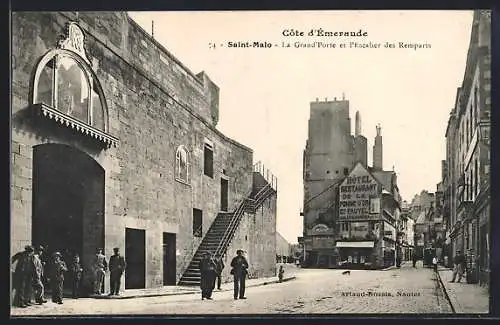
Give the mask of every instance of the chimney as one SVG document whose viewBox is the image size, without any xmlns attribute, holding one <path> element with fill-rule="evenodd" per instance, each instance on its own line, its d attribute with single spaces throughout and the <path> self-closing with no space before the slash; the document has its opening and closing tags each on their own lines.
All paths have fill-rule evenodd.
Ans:
<svg viewBox="0 0 500 325">
<path fill-rule="evenodd" d="M 376 130 L 377 134 L 375 138 L 373 149 L 373 167 L 374 169 L 383 170 L 383 147 L 382 143 L 381 128 L 379 123 L 376 127 Z"/>
<path fill-rule="evenodd" d="M 356 111 L 355 118 L 355 136 L 357 136 L 361 135 L 361 120 L 359 111 Z"/>
<path fill-rule="evenodd" d="M 325 102 L 327 102 L 327 97 L 325 97 Z"/>
</svg>

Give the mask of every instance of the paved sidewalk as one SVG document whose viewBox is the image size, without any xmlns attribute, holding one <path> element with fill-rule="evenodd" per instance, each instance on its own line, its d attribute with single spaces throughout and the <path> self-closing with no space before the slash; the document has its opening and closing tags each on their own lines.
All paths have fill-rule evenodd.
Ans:
<svg viewBox="0 0 500 325">
<path fill-rule="evenodd" d="M 461 283 L 450 283 L 452 278 L 453 270 L 440 266 L 438 272 L 441 281 L 453 307 L 456 313 L 474 314 L 489 313 L 489 292 L 487 287 L 482 287 L 477 284 L 470 284 L 466 283 L 465 277 L 462 278 Z"/>
<path fill-rule="evenodd" d="M 52 313 L 52 310 L 61 310 L 74 308 L 75 304 L 88 304 L 88 302 L 98 299 L 107 299 L 111 300 L 122 299 L 153 297 L 196 294 L 200 294 L 200 288 L 197 286 L 167 286 L 161 288 L 141 289 L 127 290 L 117 297 L 116 296 L 110 297 L 106 295 L 87 298 L 73 299 L 70 298 L 64 299 L 64 304 L 60 305 L 53 303 L 48 298 L 48 303 L 41 305 L 36 305 L 26 308 L 11 307 L 11 316 L 31 316 L 48 314 Z M 247 279 L 246 284 L 246 288 L 253 287 L 262 286 L 279 282 L 277 276 L 273 277 L 269 277 L 256 279 Z M 295 275 L 300 269 L 296 270 L 286 266 L 284 281 L 288 281 L 296 279 Z M 233 291 L 233 285 L 232 281 L 227 283 L 223 283 L 220 291 L 216 289 L 215 292 L 228 291 Z"/>
</svg>

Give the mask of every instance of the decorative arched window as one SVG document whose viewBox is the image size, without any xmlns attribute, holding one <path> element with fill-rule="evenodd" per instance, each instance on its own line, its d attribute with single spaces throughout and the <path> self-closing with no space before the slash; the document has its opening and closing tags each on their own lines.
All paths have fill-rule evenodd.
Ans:
<svg viewBox="0 0 500 325">
<path fill-rule="evenodd" d="M 84 38 L 83 31 L 74 23 L 69 23 L 67 30 L 67 38 L 61 41 L 56 49 L 51 50 L 41 58 L 36 70 L 33 85 L 33 104 L 40 108 L 42 114 L 76 130 L 104 142 L 107 146 L 116 145 L 117 139 L 108 134 L 108 117 L 106 103 L 102 89 L 86 55 L 84 49 Z"/>
<path fill-rule="evenodd" d="M 179 146 L 176 152 L 176 161 L 175 176 L 176 180 L 186 183 L 189 183 L 190 162 L 189 157 L 189 153 L 185 147 L 181 145 L 182 146 Z"/>
</svg>

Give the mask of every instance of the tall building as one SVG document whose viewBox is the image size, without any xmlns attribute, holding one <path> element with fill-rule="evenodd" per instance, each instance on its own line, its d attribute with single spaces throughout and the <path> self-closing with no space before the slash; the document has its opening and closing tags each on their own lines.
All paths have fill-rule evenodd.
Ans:
<svg viewBox="0 0 500 325">
<path fill-rule="evenodd" d="M 324 266 L 334 265 L 334 224 L 336 212 L 337 188 L 339 184 L 349 172 L 353 165 L 355 157 L 354 138 L 351 134 L 351 120 L 349 116 L 349 100 L 335 98 L 331 100 L 310 102 L 310 115 L 308 129 L 308 137 L 303 159 L 304 202 L 303 213 L 304 244 L 306 248 L 305 262 L 311 265 Z"/>
<path fill-rule="evenodd" d="M 367 167 L 367 140 L 361 133 L 361 117 L 359 111 L 355 114 L 355 134 L 351 135 L 351 121 L 349 115 L 349 100 L 335 100 L 321 102 L 317 100 L 310 104 L 309 132 L 304 153 L 304 208 L 303 212 L 304 230 L 302 241 L 305 253 L 304 265 L 312 267 L 338 267 L 342 260 L 358 266 L 380 267 L 394 260 L 395 252 L 396 230 L 384 237 L 384 213 L 389 213 L 385 227 L 388 234 L 391 226 L 395 228 L 395 222 L 400 214 L 394 210 L 398 203 L 387 203 L 387 195 L 400 199 L 397 189 L 395 172 L 382 171 L 381 154 L 377 151 L 381 167 L 374 169 Z M 344 193 L 342 189 L 352 185 L 346 183 L 358 178 L 371 182 L 368 194 L 361 188 L 359 195 L 371 195 L 364 198 L 362 203 L 370 202 L 373 196 L 373 204 L 381 204 L 376 199 L 383 200 L 383 204 L 388 204 L 385 212 L 359 212 L 341 205 L 352 204 L 350 194 Z M 347 243 L 343 243 L 344 235 L 349 234 L 349 238 L 363 241 L 364 236 L 371 236 L 376 229 L 381 235 L 372 241 L 371 247 L 362 247 L 362 253 Z M 378 126 L 377 150 L 382 151 L 382 140 Z M 362 208 L 368 211 L 369 205 Z"/>
<path fill-rule="evenodd" d="M 121 289 L 135 289 L 199 283 L 199 259 L 202 250 L 221 253 L 229 260 L 238 248 L 245 250 L 252 265 L 253 276 L 274 276 L 276 240 L 276 181 L 253 164 L 253 150 L 227 137 L 217 129 L 219 88 L 204 72 L 194 74 L 123 12 L 14 12 L 12 16 L 12 112 L 11 255 L 15 254 L 29 244 L 45 246 L 48 254 L 59 250 L 69 262 L 75 253 L 80 255 L 84 268 L 83 291 L 92 289 L 92 261 L 97 248 L 103 248 L 107 256 L 112 255 L 114 247 L 118 247 L 128 263 Z M 228 280 L 231 276 L 227 267 L 223 275 Z M 242 217 L 256 214 L 257 208 L 259 217 Z"/>
<path fill-rule="evenodd" d="M 446 134 L 446 173 L 443 183 L 445 189 L 444 194 L 445 217 L 449 223 L 449 234 L 447 241 L 450 245 L 452 255 L 458 250 L 463 251 L 466 255 L 469 266 L 472 271 L 472 280 L 478 280 L 482 284 L 488 284 L 490 271 L 490 176 L 489 172 L 490 166 L 491 62 L 491 11 L 485 10 L 474 11 L 469 47 L 467 55 L 464 77 L 461 87 L 457 91 L 455 105 L 450 114 Z"/>
</svg>

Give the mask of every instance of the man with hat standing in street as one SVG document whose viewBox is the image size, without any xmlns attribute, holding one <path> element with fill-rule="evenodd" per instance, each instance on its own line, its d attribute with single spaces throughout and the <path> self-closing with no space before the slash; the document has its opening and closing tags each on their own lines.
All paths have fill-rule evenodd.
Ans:
<svg viewBox="0 0 500 325">
<path fill-rule="evenodd" d="M 125 259 L 121 256 L 119 252 L 119 248 L 113 248 L 114 254 L 110 258 L 109 262 L 110 278 L 110 296 L 116 295 L 118 297 L 119 293 L 121 282 L 121 278 L 126 267 Z"/>
<path fill-rule="evenodd" d="M 237 256 L 232 259 L 231 264 L 232 269 L 230 274 L 233 274 L 234 280 L 234 299 L 247 299 L 244 294 L 245 294 L 245 280 L 248 272 L 247 270 L 249 266 L 247 261 L 243 254 L 243 250 L 239 249 L 241 250 L 237 250 Z"/>
<path fill-rule="evenodd" d="M 53 264 L 51 270 L 51 276 L 50 278 L 51 282 L 52 296 L 52 301 L 59 304 L 63 304 L 62 300 L 63 296 L 64 272 L 69 271 L 65 263 L 62 259 L 62 254 L 59 252 L 55 252 L 53 255 Z"/>
<path fill-rule="evenodd" d="M 12 263 L 17 262 L 14 273 L 13 278 L 13 284 L 15 291 L 15 300 L 14 304 L 20 307 L 24 308 L 30 305 L 31 296 L 32 290 L 32 263 L 33 247 L 27 244 L 24 251 L 16 254 L 12 258 Z"/>
<path fill-rule="evenodd" d="M 44 272 L 44 267 L 41 259 L 44 249 L 41 245 L 36 248 L 34 253 L 32 256 L 32 260 L 33 276 L 32 280 L 35 297 L 35 302 L 40 305 L 47 302 L 44 298 L 44 287 L 42 279 Z"/>
<path fill-rule="evenodd" d="M 96 254 L 93 261 L 94 283 L 94 293 L 98 295 L 101 295 L 105 276 L 108 266 L 105 255 L 104 256 L 103 251 L 101 247 L 96 250 Z"/>
</svg>

